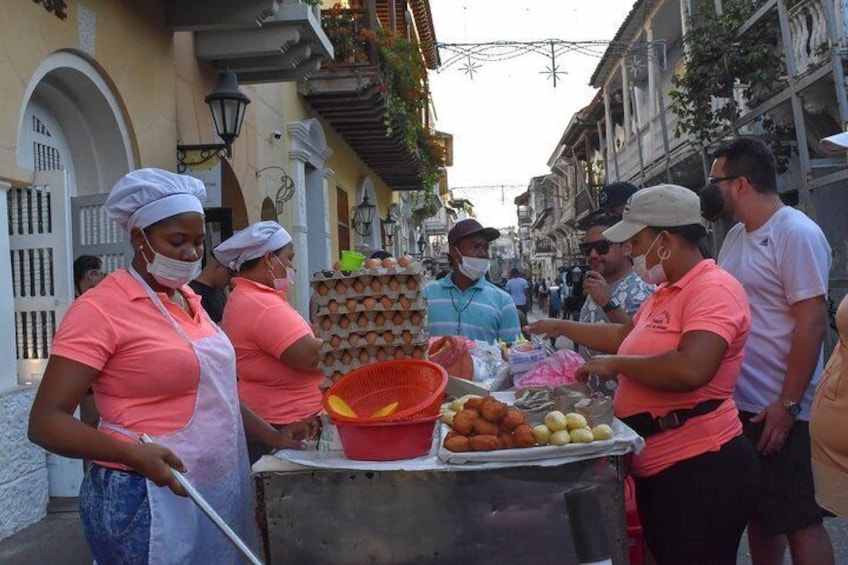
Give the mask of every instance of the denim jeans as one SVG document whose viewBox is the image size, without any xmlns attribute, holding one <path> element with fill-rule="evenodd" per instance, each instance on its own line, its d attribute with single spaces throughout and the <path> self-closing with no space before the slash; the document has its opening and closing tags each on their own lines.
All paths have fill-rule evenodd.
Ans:
<svg viewBox="0 0 848 565">
<path fill-rule="evenodd" d="M 80 491 L 80 514 L 87 542 L 98 565 L 144 565 L 148 563 L 148 557 L 151 517 L 145 478 L 135 473 L 108 468 L 93 464 L 85 475 Z"/>
</svg>

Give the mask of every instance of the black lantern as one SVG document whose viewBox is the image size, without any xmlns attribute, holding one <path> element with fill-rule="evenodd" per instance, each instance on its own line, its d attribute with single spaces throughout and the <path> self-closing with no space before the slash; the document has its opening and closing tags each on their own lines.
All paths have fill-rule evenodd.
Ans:
<svg viewBox="0 0 848 565">
<path fill-rule="evenodd" d="M 386 218 L 382 222 L 384 232 L 389 243 L 391 244 L 392 239 L 396 233 L 397 227 L 397 222 L 391 214 L 387 214 Z"/>
<path fill-rule="evenodd" d="M 178 172 L 185 172 L 186 168 L 204 163 L 223 151 L 227 158 L 231 158 L 232 154 L 231 149 L 232 144 L 239 135 L 243 122 L 246 108 L 250 100 L 239 88 L 236 75 L 233 71 L 225 70 L 218 73 L 215 89 L 204 99 L 210 108 L 216 133 L 223 143 L 219 144 L 177 145 Z M 199 152 L 199 159 L 192 161 L 186 161 L 187 152 Z"/>
<path fill-rule="evenodd" d="M 419 253 L 422 257 L 426 248 L 427 248 L 428 242 L 424 235 L 423 231 L 417 241 L 417 245 L 419 252 Z"/>
<path fill-rule="evenodd" d="M 370 237 L 372 234 L 372 227 L 373 221 L 376 211 L 376 205 L 370 203 L 368 196 L 365 194 L 360 204 L 355 207 L 353 222 L 354 229 L 361 237 Z"/>
</svg>

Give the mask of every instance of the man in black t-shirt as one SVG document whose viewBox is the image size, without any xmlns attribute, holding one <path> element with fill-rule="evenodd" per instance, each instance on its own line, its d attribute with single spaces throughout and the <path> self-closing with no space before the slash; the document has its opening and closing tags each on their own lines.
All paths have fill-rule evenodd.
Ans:
<svg viewBox="0 0 848 565">
<path fill-rule="evenodd" d="M 213 321 L 217 323 L 221 322 L 226 301 L 226 296 L 224 291 L 229 285 L 233 275 L 232 271 L 215 259 L 214 256 L 210 255 L 204 268 L 199 276 L 188 284 L 201 298 L 201 302 L 204 309 Z"/>
</svg>

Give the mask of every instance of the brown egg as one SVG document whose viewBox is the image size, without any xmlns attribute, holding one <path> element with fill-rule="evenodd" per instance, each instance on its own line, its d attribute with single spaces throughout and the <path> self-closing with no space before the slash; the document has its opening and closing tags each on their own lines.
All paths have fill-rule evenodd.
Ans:
<svg viewBox="0 0 848 565">
<path fill-rule="evenodd" d="M 339 305 L 336 301 L 332 300 L 330 300 L 327 307 L 330 313 L 336 313 L 339 309 Z"/>
<path fill-rule="evenodd" d="M 376 357 L 378 361 L 382 361 L 386 359 L 388 356 L 388 354 L 385 348 L 382 347 L 377 350 Z"/>
<path fill-rule="evenodd" d="M 395 340 L 395 336 L 392 332 L 388 331 L 390 332 L 384 332 L 383 334 L 383 338 L 385 342 L 387 345 L 391 345 Z"/>
<path fill-rule="evenodd" d="M 410 318 L 410 322 L 413 326 L 417 326 L 421 325 L 422 317 L 419 312 L 416 311 L 411 314 Z"/>
<path fill-rule="evenodd" d="M 338 324 L 341 329 L 347 329 L 350 325 L 350 320 L 347 316 L 342 316 L 339 320 Z"/>
<path fill-rule="evenodd" d="M 341 265 L 340 261 L 335 261 L 332 266 L 332 269 L 335 271 L 340 271 L 341 269 Z"/>
<path fill-rule="evenodd" d="M 329 342 L 332 348 L 338 348 L 341 343 L 341 338 L 336 335 L 332 336 L 332 337 Z"/>
<path fill-rule="evenodd" d="M 371 259 L 367 259 L 364 263 L 364 267 L 367 269 L 371 269 L 379 267 L 382 265 L 382 261 L 380 259 L 374 258 L 369 258 Z"/>
<path fill-rule="evenodd" d="M 378 312 L 374 318 L 374 323 L 379 327 L 380 327 L 384 326 L 386 322 L 386 318 L 384 314 L 380 312 Z"/>
<path fill-rule="evenodd" d="M 393 267 L 398 265 L 398 261 L 395 258 L 391 257 L 387 257 L 382 260 L 382 267 L 387 268 Z"/>
<path fill-rule="evenodd" d="M 365 338 L 367 343 L 371 345 L 375 344 L 378 338 L 378 334 L 373 331 L 371 331 L 366 334 Z"/>
<path fill-rule="evenodd" d="M 412 353 L 412 357 L 415 359 L 423 359 L 424 355 L 423 349 L 419 348 L 415 348 Z"/>
<path fill-rule="evenodd" d="M 404 344 L 408 344 L 412 342 L 412 337 L 413 339 L 412 333 L 408 330 L 404 330 L 401 336 L 404 343 Z"/>
<path fill-rule="evenodd" d="M 335 289 L 336 293 L 340 294 L 345 294 L 347 290 L 347 285 L 341 280 L 339 280 L 335 285 L 334 289 Z"/>
<path fill-rule="evenodd" d="M 398 259 L 398 265 L 403 268 L 406 268 L 410 266 L 413 261 L 412 257 L 405 255 Z"/>
<path fill-rule="evenodd" d="M 361 294 L 364 290 L 365 286 L 361 279 L 358 279 L 354 281 L 353 286 L 354 291 L 358 294 Z"/>
<path fill-rule="evenodd" d="M 377 304 L 377 300 L 375 298 L 371 297 L 367 297 L 363 299 L 363 304 L 367 311 L 368 310 L 373 310 Z"/>
<path fill-rule="evenodd" d="M 335 358 L 332 352 L 330 352 L 325 355 L 324 360 L 324 364 L 327 366 L 332 366 L 335 362 Z"/>
<path fill-rule="evenodd" d="M 390 310 L 393 303 L 393 301 L 387 296 L 383 296 L 380 300 L 380 304 L 381 304 L 384 310 Z"/>
<path fill-rule="evenodd" d="M 360 337 L 358 334 L 352 334 L 348 336 L 348 342 L 351 347 L 355 346 L 359 343 Z"/>
<path fill-rule="evenodd" d="M 367 317 L 363 314 L 360 314 L 356 322 L 359 327 L 362 328 L 366 327 L 368 325 L 368 321 Z"/>
<path fill-rule="evenodd" d="M 350 363 L 352 359 L 352 357 L 349 352 L 345 351 L 342 355 L 341 359 L 342 363 L 346 365 Z"/>
<path fill-rule="evenodd" d="M 369 354 L 367 350 L 363 349 L 359 354 L 358 358 L 360 362 L 364 364 L 370 362 L 371 360 L 370 354 Z"/>
<path fill-rule="evenodd" d="M 397 326 L 399 326 L 403 323 L 404 319 L 403 315 L 399 312 L 395 312 L 395 313 L 392 318 L 392 323 Z"/>
<path fill-rule="evenodd" d="M 321 329 L 328 331 L 332 328 L 332 322 L 330 318 L 328 317 L 324 317 L 326 318 L 323 318 L 320 324 Z"/>
<path fill-rule="evenodd" d="M 413 277 L 409 277 L 406 282 L 406 286 L 410 291 L 414 291 L 418 289 L 418 281 Z"/>
<path fill-rule="evenodd" d="M 371 282 L 370 286 L 373 292 L 377 293 L 382 291 L 383 289 L 383 283 L 378 279 L 376 278 Z"/>
<path fill-rule="evenodd" d="M 329 291 L 328 287 L 325 283 L 321 283 L 317 285 L 316 290 L 317 294 L 322 297 L 327 295 Z"/>
<path fill-rule="evenodd" d="M 394 358 L 400 360 L 407 358 L 405 353 L 402 349 L 398 348 L 395 352 L 394 354 Z"/>
<path fill-rule="evenodd" d="M 354 298 L 351 298 L 347 299 L 345 304 L 348 311 L 351 312 L 355 311 L 357 307 L 358 303 L 358 301 Z"/>
<path fill-rule="evenodd" d="M 341 371 L 336 371 L 332 374 L 331 378 L 333 382 L 336 382 L 341 379 L 344 375 Z"/>
<path fill-rule="evenodd" d="M 400 282 L 394 277 L 393 277 L 389 280 L 388 285 L 390 290 L 393 291 L 398 291 L 400 287 Z"/>
<path fill-rule="evenodd" d="M 410 299 L 405 296 L 400 296 L 399 300 L 398 301 L 402 309 L 407 310 L 405 309 L 409 309 L 412 303 Z"/>
</svg>

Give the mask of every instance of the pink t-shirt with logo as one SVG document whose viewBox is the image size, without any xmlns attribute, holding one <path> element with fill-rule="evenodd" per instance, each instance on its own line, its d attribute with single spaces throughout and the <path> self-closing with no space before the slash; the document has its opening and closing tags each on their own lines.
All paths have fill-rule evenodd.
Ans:
<svg viewBox="0 0 848 565">
<path fill-rule="evenodd" d="M 280 356 L 299 339 L 313 334 L 310 325 L 287 301 L 283 292 L 242 277 L 231 279 L 235 287 L 227 301 L 221 325 L 236 349 L 239 395 L 242 401 L 268 422 L 274 424 L 285 424 L 305 419 L 321 411 L 321 393 L 319 387 L 325 376 L 318 370 L 306 371 L 292 368 L 281 361 Z"/>
<path fill-rule="evenodd" d="M 624 355 L 656 355 L 677 348 L 684 333 L 695 331 L 709 331 L 727 341 L 728 347 L 713 379 L 698 389 L 687 392 L 662 391 L 647 387 L 623 374 L 619 374 L 619 387 L 615 397 L 615 414 L 621 418 L 648 411 L 656 418 L 676 409 L 690 408 L 703 401 L 713 399 L 728 399 L 711 413 L 689 419 L 682 427 L 655 434 L 646 439 L 646 449 L 633 460 L 632 473 L 636 476 L 651 476 L 679 462 L 717 449 L 742 432 L 737 409 L 732 397 L 742 362 L 745 342 L 750 328 L 750 313 L 745 292 L 739 282 L 709 259 L 701 262 L 673 285 L 663 284 L 645 301 L 633 319 L 634 328 L 620 346 L 618 353 Z"/>
</svg>

